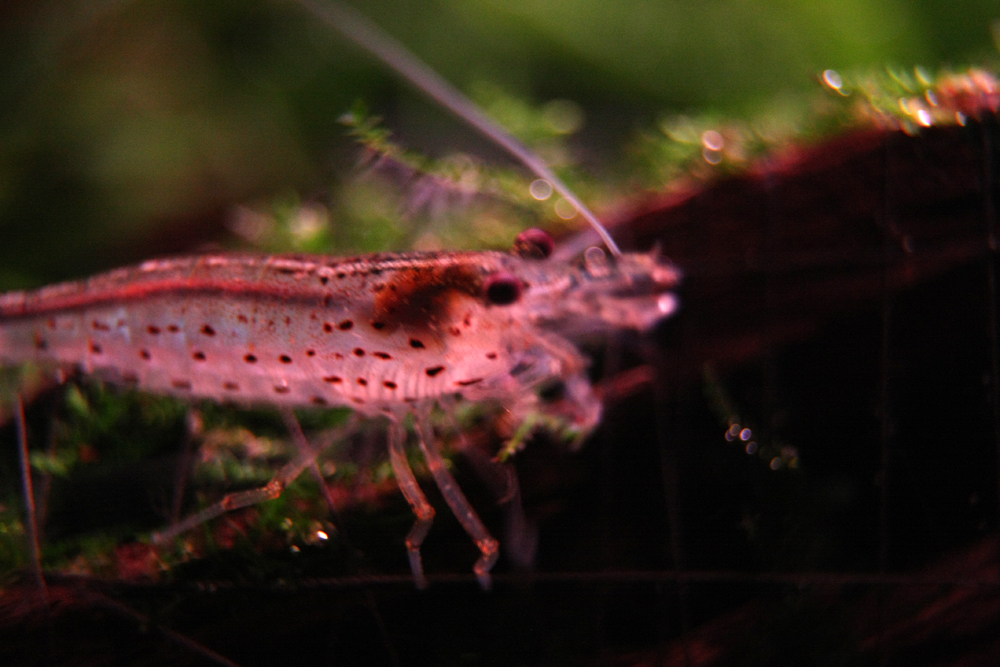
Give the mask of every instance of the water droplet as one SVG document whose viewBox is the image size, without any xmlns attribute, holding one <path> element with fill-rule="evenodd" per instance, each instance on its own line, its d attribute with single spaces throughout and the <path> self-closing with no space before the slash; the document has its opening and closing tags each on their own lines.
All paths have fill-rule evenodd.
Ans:
<svg viewBox="0 0 1000 667">
<path fill-rule="evenodd" d="M 322 541 L 329 539 L 328 535 L 325 531 L 321 530 L 317 530 L 315 536 L 316 534 L 316 538 Z"/>
<path fill-rule="evenodd" d="M 722 159 L 722 153 L 718 151 L 711 150 L 706 148 L 702 152 L 704 160 L 708 163 L 714 165 L 721 163 Z"/>
<path fill-rule="evenodd" d="M 569 220 L 574 218 L 577 214 L 576 207 L 571 202 L 561 197 L 555 204 L 554 208 L 557 215 L 564 220 Z"/>
<path fill-rule="evenodd" d="M 775 457 L 771 459 L 769 466 L 771 470 L 776 471 L 780 469 L 782 465 L 782 461 L 780 457 Z"/>
<path fill-rule="evenodd" d="M 916 116 L 918 123 L 925 127 L 930 127 L 933 123 L 933 121 L 930 112 L 926 109 L 921 108 L 917 112 Z"/>
<path fill-rule="evenodd" d="M 533 198 L 539 201 L 544 201 L 550 198 L 553 192 L 553 188 L 549 182 L 543 179 L 536 179 L 529 185 L 529 192 Z"/>
<path fill-rule="evenodd" d="M 725 145 L 725 141 L 722 135 L 718 132 L 714 130 L 706 130 L 701 136 L 702 145 L 707 149 L 711 151 L 721 151 Z"/>
<path fill-rule="evenodd" d="M 841 76 L 836 70 L 828 69 L 823 72 L 822 77 L 824 83 L 830 88 L 839 92 L 842 89 L 843 81 Z"/>
<path fill-rule="evenodd" d="M 751 441 L 746 444 L 745 450 L 748 455 L 752 455 L 756 453 L 758 449 L 758 445 L 755 441 Z"/>
<path fill-rule="evenodd" d="M 740 431 L 739 436 L 742 441 L 749 441 L 752 436 L 752 432 L 750 428 L 745 428 Z"/>
</svg>

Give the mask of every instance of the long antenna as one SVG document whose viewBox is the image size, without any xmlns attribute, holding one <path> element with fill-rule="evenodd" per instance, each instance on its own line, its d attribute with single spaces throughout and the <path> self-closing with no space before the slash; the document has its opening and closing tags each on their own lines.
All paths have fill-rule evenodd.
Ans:
<svg viewBox="0 0 1000 667">
<path fill-rule="evenodd" d="M 379 60 L 420 91 L 477 129 L 520 161 L 537 176 L 549 182 L 560 195 L 573 205 L 595 230 L 613 255 L 620 256 L 621 251 L 606 229 L 596 217 L 537 155 L 479 109 L 475 104 L 402 45 L 358 12 L 347 6 L 334 1 L 296 0 L 303 7 Z"/>
</svg>

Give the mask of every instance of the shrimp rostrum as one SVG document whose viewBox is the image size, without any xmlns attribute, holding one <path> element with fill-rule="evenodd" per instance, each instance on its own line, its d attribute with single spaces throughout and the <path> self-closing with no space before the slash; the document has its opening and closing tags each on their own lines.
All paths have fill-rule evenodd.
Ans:
<svg viewBox="0 0 1000 667">
<path fill-rule="evenodd" d="M 602 409 L 586 375 L 587 362 L 573 341 L 613 329 L 647 330 L 673 311 L 678 271 L 654 253 L 608 256 L 595 247 L 576 261 L 562 262 L 550 257 L 551 239 L 534 229 L 520 236 L 513 252 L 435 252 L 369 255 L 360 257 L 211 255 L 151 261 L 81 281 L 0 296 L 0 364 L 35 363 L 60 375 L 77 370 L 145 391 L 198 399 L 284 406 L 349 406 L 365 417 L 387 417 L 390 460 L 401 489 L 418 519 L 406 540 L 411 566 L 418 585 L 425 585 L 419 550 L 434 515 L 407 462 L 405 418 L 412 414 L 418 442 L 431 473 L 448 504 L 482 552 L 473 569 L 484 587 L 489 585 L 489 571 L 498 557 L 498 546 L 463 495 L 445 465 L 428 418 L 433 407 L 458 395 L 469 401 L 497 400 L 518 420 L 534 412 L 555 412 L 573 430 L 584 435 L 598 423 Z M 262 489 L 238 492 L 153 536 L 160 544 L 226 511 L 275 497 L 315 460 L 315 452 L 306 447 Z M 549 405 L 538 396 L 541 388 L 555 385 L 559 387 L 559 400 Z"/>
</svg>

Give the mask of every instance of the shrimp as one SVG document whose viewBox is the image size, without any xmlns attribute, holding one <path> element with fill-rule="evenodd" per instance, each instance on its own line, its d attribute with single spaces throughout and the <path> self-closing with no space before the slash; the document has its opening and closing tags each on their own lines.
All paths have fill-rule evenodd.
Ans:
<svg viewBox="0 0 1000 667">
<path fill-rule="evenodd" d="M 552 243 L 545 233 L 530 229 L 519 237 L 515 252 L 436 252 L 372 255 L 346 259 L 303 256 L 212 255 L 151 261 L 82 281 L 0 295 L 0 364 L 35 363 L 63 375 L 76 370 L 145 391 L 196 399 L 285 406 L 347 406 L 368 417 L 385 416 L 393 423 L 389 431 L 390 460 L 402 490 L 418 519 L 406 542 L 417 584 L 426 585 L 419 550 L 434 515 L 405 458 L 403 418 L 414 414 L 419 442 L 437 486 L 482 553 L 473 570 L 484 587 L 489 587 L 489 570 L 498 558 L 497 546 L 449 474 L 429 428 L 428 415 L 435 403 L 459 395 L 469 401 L 497 400 L 521 421 L 533 410 L 554 411 L 575 431 L 585 434 L 599 422 L 601 408 L 586 376 L 586 361 L 574 344 L 574 337 L 618 329 L 647 330 L 674 310 L 678 270 L 654 253 L 609 257 L 596 248 L 574 263 L 549 259 Z M 277 496 L 316 456 L 305 450 L 263 489 L 235 494 L 154 536 L 161 543 L 225 511 Z M 538 389 L 555 384 L 560 388 L 557 405 L 539 405 Z"/>
</svg>

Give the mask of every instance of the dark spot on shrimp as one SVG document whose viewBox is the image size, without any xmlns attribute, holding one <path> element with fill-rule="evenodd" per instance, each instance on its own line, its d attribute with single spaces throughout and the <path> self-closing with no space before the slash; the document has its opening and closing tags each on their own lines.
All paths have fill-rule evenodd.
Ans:
<svg viewBox="0 0 1000 667">
<path fill-rule="evenodd" d="M 444 371 L 444 366 L 436 366 L 425 369 L 426 376 L 433 377 Z"/>
<path fill-rule="evenodd" d="M 94 354 L 102 354 L 103 351 L 100 345 L 91 341 L 89 345 L 90 352 Z"/>
<path fill-rule="evenodd" d="M 55 329 L 56 327 L 56 322 L 54 318 L 51 318 L 47 319 L 46 324 L 49 329 Z"/>
<path fill-rule="evenodd" d="M 379 321 L 372 321 L 371 326 L 376 330 L 380 330 L 384 329 L 386 326 L 385 322 Z"/>
<path fill-rule="evenodd" d="M 201 329 L 201 334 L 208 336 L 214 336 L 216 333 L 213 327 L 212 328 L 209 324 L 205 324 Z"/>
<path fill-rule="evenodd" d="M 410 346 L 415 349 L 424 349 L 425 347 L 424 343 L 420 339 L 411 338 L 409 341 Z"/>
<path fill-rule="evenodd" d="M 176 379 L 171 382 L 171 386 L 176 389 L 183 390 L 191 390 L 192 386 L 190 381 Z"/>
<path fill-rule="evenodd" d="M 179 329 L 178 325 L 172 324 L 167 326 L 167 331 L 171 333 L 178 333 Z"/>
<path fill-rule="evenodd" d="M 142 349 L 139 354 L 142 359 L 147 361 L 151 359 L 151 353 L 146 349 Z"/>
<path fill-rule="evenodd" d="M 362 398 L 352 397 L 351 401 L 356 404 L 361 405 L 365 404 L 365 402 Z"/>
<path fill-rule="evenodd" d="M 348 319 L 342 321 L 338 324 L 338 328 L 343 331 L 346 331 L 352 329 L 354 325 L 353 321 Z"/>
<path fill-rule="evenodd" d="M 357 383 L 361 386 L 365 386 L 369 385 L 367 379 L 359 377 L 358 379 L 357 377 Z"/>
<path fill-rule="evenodd" d="M 237 320 L 241 323 L 248 323 L 248 319 L 245 315 L 241 314 L 237 314 Z"/>
<path fill-rule="evenodd" d="M 484 378 L 476 378 L 472 379 L 459 381 L 456 381 L 455 385 L 464 387 L 473 385 L 483 381 Z"/>
<path fill-rule="evenodd" d="M 456 326 L 450 326 L 448 330 L 451 335 L 455 336 L 459 336 L 462 334 L 461 333 L 460 329 Z"/>
<path fill-rule="evenodd" d="M 391 355 L 385 352 L 377 351 L 371 354 L 379 359 L 388 360 L 392 359 Z"/>
<path fill-rule="evenodd" d="M 339 279 L 345 279 L 347 274 L 344 272 L 337 272 L 336 274 L 336 278 Z"/>
<path fill-rule="evenodd" d="M 523 287 L 521 281 L 514 275 L 504 271 L 500 271 L 490 276 L 486 281 L 485 292 L 487 300 L 492 304 L 501 306 L 513 304 L 520 299 Z"/>
<path fill-rule="evenodd" d="M 327 401 L 324 397 L 316 395 L 311 398 L 311 402 L 315 405 L 323 406 L 327 405 Z M 324 283 L 325 285 L 325 280 Z"/>
<path fill-rule="evenodd" d="M 492 360 L 496 360 L 498 356 L 496 352 L 490 352 L 485 355 L 487 359 Z"/>
<path fill-rule="evenodd" d="M 248 363 L 256 363 L 258 359 L 255 355 L 251 354 L 248 354 L 244 356 L 244 361 Z"/>
<path fill-rule="evenodd" d="M 365 350 L 361 348 L 354 348 L 353 352 L 355 356 L 361 357 L 365 356 Z"/>
<path fill-rule="evenodd" d="M 327 285 L 329 281 L 329 277 L 324 275 L 319 277 L 320 282 L 323 286 Z"/>
<path fill-rule="evenodd" d="M 47 340 L 37 333 L 34 333 L 34 345 L 37 350 L 45 350 L 48 348 L 48 344 Z"/>
<path fill-rule="evenodd" d="M 92 328 L 96 330 L 105 331 L 109 331 L 110 327 L 105 323 L 101 322 L 95 319 L 92 323 Z"/>
<path fill-rule="evenodd" d="M 336 375 L 327 376 L 322 378 L 324 382 L 334 384 L 338 384 L 342 382 L 342 378 Z"/>
<path fill-rule="evenodd" d="M 388 389 L 392 390 L 396 389 L 398 385 L 395 382 L 386 380 L 388 381 L 383 381 L 382 385 Z"/>
<path fill-rule="evenodd" d="M 228 391 L 239 391 L 239 385 L 235 382 L 228 381 L 223 383 L 223 388 Z"/>
<path fill-rule="evenodd" d="M 147 332 L 151 335 L 157 335 L 161 333 L 161 329 L 158 327 L 154 325 L 149 325 L 147 328 Z"/>
<path fill-rule="evenodd" d="M 332 332 L 334 328 L 332 324 L 328 322 L 323 324 L 323 328 L 324 332 L 328 333 Z"/>
<path fill-rule="evenodd" d="M 206 356 L 204 352 L 200 351 L 195 351 L 192 356 L 193 359 L 197 361 L 204 361 L 206 360 Z"/>
<path fill-rule="evenodd" d="M 280 394 L 288 394 L 290 391 L 289 387 L 282 385 L 275 385 L 274 388 L 275 393 Z"/>
<path fill-rule="evenodd" d="M 287 364 L 291 364 L 293 359 L 289 356 L 284 354 L 279 356 L 279 361 L 282 363 Z"/>
<path fill-rule="evenodd" d="M 343 360 L 345 358 L 343 354 L 339 352 L 335 352 L 334 355 L 335 359 L 339 360 Z"/>
<path fill-rule="evenodd" d="M 316 351 L 312 349 L 307 349 L 305 354 L 309 357 L 312 357 L 316 355 Z"/>
</svg>

